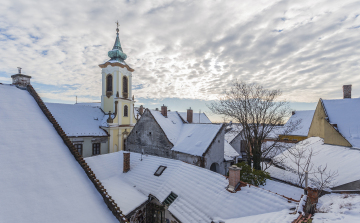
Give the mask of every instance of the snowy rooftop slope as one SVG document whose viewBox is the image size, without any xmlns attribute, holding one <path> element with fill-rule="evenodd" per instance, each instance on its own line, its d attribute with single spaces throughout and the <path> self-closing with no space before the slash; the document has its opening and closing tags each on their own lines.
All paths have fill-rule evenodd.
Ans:
<svg viewBox="0 0 360 223">
<path fill-rule="evenodd" d="M 278 222 L 285 223 L 291 223 L 297 218 L 299 214 L 288 214 L 292 211 L 286 210 L 282 210 L 280 211 L 267 213 L 259 215 L 243 217 L 239 218 L 229 219 L 224 222 L 227 223 L 243 223 L 241 222 L 248 223 L 280 223 Z"/>
<path fill-rule="evenodd" d="M 360 98 L 354 98 L 352 99 L 325 100 L 322 100 L 329 119 L 329 123 L 336 124 L 339 131 L 350 143 L 353 147 L 360 148 Z"/>
<path fill-rule="evenodd" d="M 239 124 L 232 124 L 231 127 L 232 129 L 226 133 L 225 134 L 225 138 L 230 144 L 234 138 L 241 132 L 242 128 L 243 127 Z"/>
<path fill-rule="evenodd" d="M 257 187 L 244 187 L 236 193 L 230 193 L 225 189 L 228 184 L 228 180 L 223 176 L 209 170 L 185 163 L 181 161 L 148 155 L 143 157 L 143 161 L 140 161 L 140 154 L 136 153 L 131 153 L 131 168 L 129 172 L 123 173 L 122 169 L 123 165 L 123 156 L 122 151 L 113 153 L 100 156 L 86 158 L 87 162 L 100 180 L 106 183 L 109 194 L 125 193 L 126 194 L 135 194 L 134 188 L 146 196 L 152 194 L 162 202 L 172 191 L 179 196 L 174 201 L 169 207 L 169 211 L 177 217 L 181 222 L 211 222 L 212 219 L 226 219 L 237 218 L 279 211 L 295 207 L 295 203 L 288 203 L 286 199 L 280 196 Z M 159 177 L 153 175 L 160 165 L 168 166 Z M 120 186 L 123 182 L 127 183 L 131 186 L 131 190 L 124 190 Z M 125 208 L 125 204 L 115 198 L 121 209 Z M 138 199 L 136 204 L 140 205 L 142 200 Z"/>
<path fill-rule="evenodd" d="M 312 137 L 298 143 L 294 146 L 304 147 L 308 149 L 312 148 L 315 154 L 312 158 L 312 162 L 314 165 L 314 170 L 317 169 L 317 166 L 323 166 L 327 165 L 327 170 L 338 171 L 338 177 L 336 178 L 336 182 L 334 186 L 339 186 L 353 181 L 360 180 L 360 162 L 359 164 L 360 156 L 360 150 L 350 148 L 346 147 L 324 144 L 323 139 L 316 137 Z M 288 157 L 287 159 L 288 151 L 286 151 L 279 155 L 274 159 L 284 158 L 284 166 L 295 169 L 295 164 L 291 162 Z M 294 150 L 294 147 L 290 148 Z M 311 175 L 308 176 L 311 178 Z"/>
<path fill-rule="evenodd" d="M 0 147 L 0 198 L 0 222 L 35 222 L 39 223 L 58 222 L 118 222 L 108 208 L 92 183 L 88 178 L 81 167 L 76 161 L 52 125 L 43 113 L 33 98 L 28 92 L 9 85 L 0 85 L 0 136 L 1 140 Z"/>
<path fill-rule="evenodd" d="M 208 117 L 207 117 L 205 113 L 193 113 L 193 122 L 191 123 L 212 123 Z M 187 122 L 187 112 L 178 112 L 178 113 L 185 122 Z"/>
<path fill-rule="evenodd" d="M 165 133 L 167 137 L 174 146 L 176 143 L 181 131 L 182 125 L 183 127 L 183 122 L 177 113 L 178 112 L 172 112 L 168 111 L 167 114 L 167 118 L 166 118 L 162 115 L 160 111 L 150 110 L 149 110 L 154 117 Z"/>
<path fill-rule="evenodd" d="M 291 122 L 294 123 L 299 120 L 301 120 L 300 124 L 297 126 L 297 130 L 294 131 L 289 134 L 290 135 L 307 136 L 310 128 L 313 117 L 315 110 L 305 110 L 301 111 L 296 111 L 294 115 L 292 115 L 285 125 L 290 125 Z"/>
<path fill-rule="evenodd" d="M 266 181 L 266 185 L 262 186 L 260 185 L 259 187 L 285 196 L 291 198 L 295 200 L 300 200 L 301 196 L 304 192 L 304 190 L 298 187 L 276 181 L 267 179 Z"/>
<path fill-rule="evenodd" d="M 100 108 L 96 107 L 88 106 L 82 106 L 71 104 L 46 103 L 45 103 L 47 107 L 53 115 L 56 120 L 65 132 L 67 136 L 107 136 L 106 132 L 99 128 L 104 115 Z"/>
<path fill-rule="evenodd" d="M 73 105 L 84 106 L 96 107 L 100 108 L 101 106 L 101 102 L 91 102 L 87 103 L 77 103 Z"/>
<path fill-rule="evenodd" d="M 180 134 L 172 150 L 180 152 L 198 156 L 202 156 L 204 152 L 205 152 L 221 129 L 223 125 L 221 124 L 183 124 Z"/>
<path fill-rule="evenodd" d="M 233 160 L 235 156 L 236 157 L 239 157 L 240 155 L 241 154 L 237 153 L 235 149 L 225 140 L 224 141 L 224 159 L 228 161 L 229 160 Z"/>
</svg>

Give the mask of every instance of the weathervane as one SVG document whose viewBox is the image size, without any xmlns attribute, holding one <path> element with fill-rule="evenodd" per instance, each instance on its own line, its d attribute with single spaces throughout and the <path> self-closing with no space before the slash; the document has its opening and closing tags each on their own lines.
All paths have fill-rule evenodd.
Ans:
<svg viewBox="0 0 360 223">
<path fill-rule="evenodd" d="M 116 25 L 117 23 L 117 29 L 116 30 L 118 34 L 119 32 L 119 24 L 117 20 Z"/>
<path fill-rule="evenodd" d="M 21 74 L 21 70 L 22 68 L 21 67 L 17 67 L 18 69 L 19 74 Z"/>
</svg>

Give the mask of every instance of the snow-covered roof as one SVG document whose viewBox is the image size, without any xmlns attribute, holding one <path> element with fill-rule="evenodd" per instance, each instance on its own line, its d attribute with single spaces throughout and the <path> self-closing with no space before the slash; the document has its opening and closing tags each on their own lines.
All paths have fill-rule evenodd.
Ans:
<svg viewBox="0 0 360 223">
<path fill-rule="evenodd" d="M 330 123 L 337 124 L 337 128 L 340 133 L 348 140 L 353 147 L 360 148 L 360 112 L 359 114 L 360 106 L 360 98 L 353 98 L 351 99 L 325 100 L 322 100 L 324 106 Z"/>
<path fill-rule="evenodd" d="M 106 132 L 100 128 L 105 115 L 104 114 L 99 107 L 87 106 L 81 106 L 74 104 L 45 103 L 47 107 L 53 115 L 68 137 L 69 136 L 107 136 Z"/>
<path fill-rule="evenodd" d="M 228 140 L 224 140 L 224 159 L 227 161 L 232 160 L 236 157 L 238 157 L 241 155 L 226 141 Z"/>
<path fill-rule="evenodd" d="M 183 124 L 180 134 L 172 150 L 180 152 L 198 156 L 202 156 L 206 151 L 209 147 L 216 136 L 221 129 L 223 124 Z"/>
<path fill-rule="evenodd" d="M 192 123 L 212 123 L 208 117 L 207 117 L 205 113 L 193 113 L 193 118 Z M 178 113 L 185 122 L 187 122 L 187 112 L 178 112 Z"/>
<path fill-rule="evenodd" d="M 83 106 L 98 107 L 100 108 L 101 106 L 101 102 L 89 102 L 85 103 L 77 103 L 74 105 Z"/>
<path fill-rule="evenodd" d="M 167 137 L 174 146 L 172 150 L 180 152 L 198 156 L 202 156 L 203 154 L 208 148 L 222 127 L 222 124 L 191 124 L 185 123 L 184 124 L 177 111 L 167 111 L 167 117 L 162 116 L 161 111 L 149 110 L 153 116 L 164 132 Z"/>
<path fill-rule="evenodd" d="M 96 189 L 79 164 L 74 158 L 52 125 L 46 117 L 32 96 L 26 90 L 22 90 L 10 85 L 0 85 L 0 166 L 0 198 L 0 222 L 30 222 L 45 223 L 52 222 L 56 223 L 71 222 L 118 222 L 109 209 Z"/>
<path fill-rule="evenodd" d="M 335 180 L 333 187 L 339 186 L 348 183 L 358 180 L 360 180 L 360 162 L 359 164 L 360 156 L 360 150 L 352 149 L 347 147 L 325 144 L 322 138 L 316 137 L 312 137 L 295 144 L 290 150 L 295 148 L 304 147 L 308 153 L 312 149 L 314 154 L 311 161 L 314 165 L 313 170 L 317 170 L 317 167 L 320 166 L 325 167 L 327 164 L 327 170 L 338 171 L 338 175 Z M 296 175 L 288 171 L 280 170 L 274 168 L 270 168 L 267 170 L 273 177 L 278 178 L 291 182 L 296 181 Z M 287 150 L 275 157 L 275 160 L 279 159 L 283 160 L 285 168 L 292 169 L 297 169 L 296 165 L 290 160 L 289 155 L 289 151 Z M 310 174 L 308 178 L 313 178 Z"/>
<path fill-rule="evenodd" d="M 291 123 L 295 123 L 299 120 L 301 120 L 300 124 L 298 125 L 296 130 L 288 134 L 288 135 L 307 136 L 310 128 L 313 117 L 315 110 L 304 110 L 302 111 L 296 111 L 294 115 L 292 115 L 285 125 L 291 125 Z"/>
<path fill-rule="evenodd" d="M 317 206 L 317 212 L 313 217 L 313 223 L 321 223 L 328 222 L 339 223 L 344 222 L 351 223 L 360 222 L 360 194 L 327 194 L 320 197 Z"/>
<path fill-rule="evenodd" d="M 243 127 L 239 124 L 232 124 L 231 126 L 231 130 L 225 133 L 225 138 L 230 144 L 234 138 L 241 132 L 242 128 Z"/>
<path fill-rule="evenodd" d="M 263 189 L 251 186 L 242 187 L 240 191 L 233 193 L 227 192 L 228 181 L 225 177 L 212 171 L 182 162 L 182 161 L 147 155 L 142 157 L 142 161 L 140 161 L 141 154 L 135 153 L 130 153 L 130 171 L 123 174 L 123 151 L 87 158 L 86 161 L 120 208 L 125 214 L 130 212 L 131 209 L 141 205 L 149 194 L 153 195 L 162 203 L 172 191 L 178 196 L 168 209 L 172 214 L 182 222 L 208 222 L 242 217 L 251 216 L 272 212 L 277 212 L 283 210 L 290 212 L 289 208 L 295 207 L 295 203 L 288 203 L 287 199 Z M 160 165 L 167 167 L 160 176 L 153 175 Z M 136 197 L 131 201 L 126 200 L 126 196 Z"/>
</svg>

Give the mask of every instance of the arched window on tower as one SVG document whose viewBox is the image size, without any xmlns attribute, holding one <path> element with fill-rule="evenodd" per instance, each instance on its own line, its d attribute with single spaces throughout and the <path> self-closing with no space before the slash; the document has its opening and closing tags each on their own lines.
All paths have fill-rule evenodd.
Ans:
<svg viewBox="0 0 360 223">
<path fill-rule="evenodd" d="M 124 116 L 127 117 L 128 115 L 128 107 L 126 104 L 124 107 Z"/>
<path fill-rule="evenodd" d="M 123 76 L 123 98 L 128 98 L 128 78 L 125 76 Z"/>
<path fill-rule="evenodd" d="M 108 76 L 107 74 L 106 81 L 106 96 L 109 97 L 112 95 L 113 91 L 113 78 L 111 74 L 109 74 Z"/>
</svg>

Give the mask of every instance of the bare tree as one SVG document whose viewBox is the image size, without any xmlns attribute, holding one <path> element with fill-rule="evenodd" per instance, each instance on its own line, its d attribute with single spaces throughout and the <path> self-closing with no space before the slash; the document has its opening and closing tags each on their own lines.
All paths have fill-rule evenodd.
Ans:
<svg viewBox="0 0 360 223">
<path fill-rule="evenodd" d="M 282 93 L 280 90 L 268 90 L 257 84 L 247 84 L 243 82 L 236 81 L 228 91 L 225 91 L 225 96 L 220 98 L 219 100 L 208 105 L 209 109 L 216 114 L 221 115 L 241 124 L 243 137 L 246 139 L 249 145 L 247 152 L 249 158 L 252 154 L 253 167 L 258 170 L 261 170 L 261 163 L 264 152 L 268 154 L 275 148 L 275 145 L 266 149 L 266 151 L 262 151 L 262 145 L 265 139 L 276 130 L 276 134 L 287 134 L 295 130 L 298 124 L 287 125 L 280 128 L 278 127 L 285 123 L 285 119 L 292 115 L 287 101 L 278 100 Z M 248 164 L 251 165 L 251 160 L 248 158 Z M 273 141 L 276 144 L 278 140 Z"/>
<path fill-rule="evenodd" d="M 314 174 L 314 177 L 311 179 L 312 185 L 317 191 L 317 192 L 319 196 L 322 192 L 323 191 L 330 188 L 335 185 L 335 180 L 338 175 L 338 171 L 332 171 L 327 169 L 327 165 L 324 166 L 326 167 L 318 166 L 318 167 Z"/>
<path fill-rule="evenodd" d="M 290 149 L 288 149 L 284 154 L 283 152 L 283 157 L 287 158 L 288 162 L 295 164 L 295 168 L 291 170 L 297 175 L 298 179 L 297 184 L 302 187 L 304 186 L 305 178 L 305 174 L 306 170 L 309 174 L 313 174 L 315 172 L 312 172 L 314 166 L 311 160 L 315 154 L 312 147 L 305 146 L 309 143 L 304 143 L 300 145 L 296 145 Z"/>
</svg>

